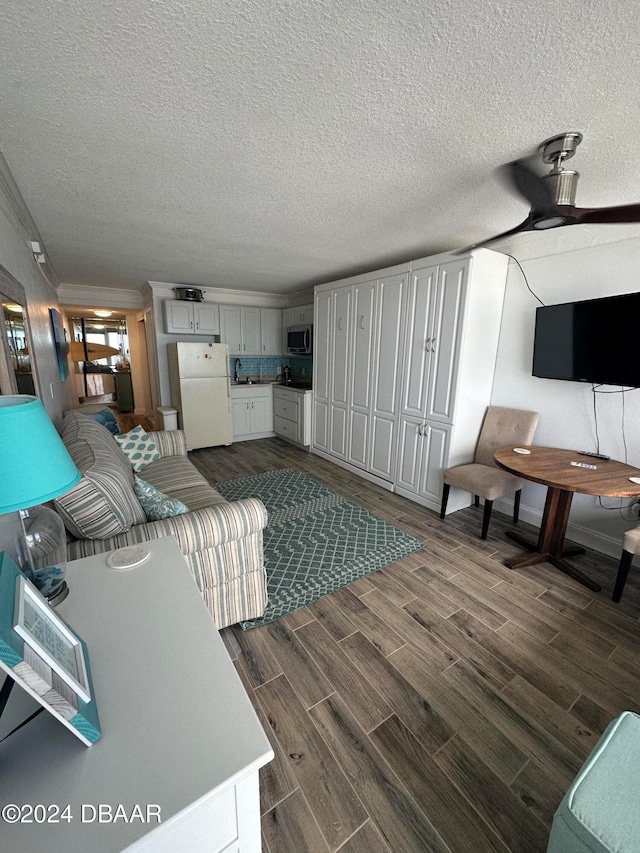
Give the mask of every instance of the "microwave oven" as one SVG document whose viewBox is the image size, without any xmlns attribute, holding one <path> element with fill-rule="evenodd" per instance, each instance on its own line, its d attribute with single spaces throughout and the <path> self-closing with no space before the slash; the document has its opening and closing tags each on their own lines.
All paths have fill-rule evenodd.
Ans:
<svg viewBox="0 0 640 853">
<path fill-rule="evenodd" d="M 291 354 L 312 354 L 313 325 L 300 325 L 287 327 L 287 352 Z"/>
</svg>

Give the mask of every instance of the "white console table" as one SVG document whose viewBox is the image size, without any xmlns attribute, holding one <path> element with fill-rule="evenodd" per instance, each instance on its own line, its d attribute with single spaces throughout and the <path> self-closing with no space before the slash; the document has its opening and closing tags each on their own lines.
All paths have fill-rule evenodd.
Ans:
<svg viewBox="0 0 640 853">
<path fill-rule="evenodd" d="M 0 850 L 8 852 L 53 853 L 136 851 L 159 853 L 257 853 L 261 851 L 258 770 L 274 757 L 270 746 L 173 536 L 150 543 L 151 555 L 141 566 L 128 571 L 114 571 L 107 566 L 105 555 L 69 562 L 67 576 L 71 593 L 57 610 L 87 642 L 102 735 L 89 749 L 48 713 L 44 712 L 0 743 L 0 809 L 7 804 L 70 805 L 71 822 L 12 824 L 0 819 Z M 160 806 L 161 822 L 83 820 L 82 806 L 122 806 L 129 816 L 136 804 Z M 1 737 L 38 705 L 16 686 L 1 721 Z M 85 808 L 84 817 L 91 818 L 92 810 Z"/>
</svg>

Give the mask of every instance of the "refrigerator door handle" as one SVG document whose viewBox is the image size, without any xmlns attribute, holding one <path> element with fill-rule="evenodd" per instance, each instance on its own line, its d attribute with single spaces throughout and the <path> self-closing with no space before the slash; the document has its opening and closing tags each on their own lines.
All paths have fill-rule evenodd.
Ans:
<svg viewBox="0 0 640 853">
<path fill-rule="evenodd" d="M 231 404 L 230 383 L 230 375 L 227 375 L 227 384 L 228 406 L 228 412 L 231 412 Z"/>
</svg>

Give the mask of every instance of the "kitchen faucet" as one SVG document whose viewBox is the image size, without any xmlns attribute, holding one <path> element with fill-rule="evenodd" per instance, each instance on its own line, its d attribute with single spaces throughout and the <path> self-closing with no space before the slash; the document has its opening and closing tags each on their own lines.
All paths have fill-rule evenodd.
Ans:
<svg viewBox="0 0 640 853">
<path fill-rule="evenodd" d="M 240 379 L 239 371 L 242 367 L 240 359 L 236 358 L 235 361 L 235 369 L 234 380 L 239 383 Z"/>
</svg>

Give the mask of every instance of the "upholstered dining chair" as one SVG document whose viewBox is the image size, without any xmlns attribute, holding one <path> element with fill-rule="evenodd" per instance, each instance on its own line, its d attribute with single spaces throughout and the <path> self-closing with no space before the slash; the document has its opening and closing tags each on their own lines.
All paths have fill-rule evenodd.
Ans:
<svg viewBox="0 0 640 853">
<path fill-rule="evenodd" d="M 640 525 L 624 533 L 623 544 L 623 549 L 620 561 L 613 594 L 612 600 L 617 603 L 619 602 L 630 570 L 632 561 L 635 554 L 640 553 Z"/>
<path fill-rule="evenodd" d="M 522 479 L 498 467 L 494 460 L 494 452 L 499 448 L 511 445 L 526 446 L 531 444 L 539 418 L 539 413 L 531 411 L 490 406 L 487 410 L 477 445 L 473 463 L 460 465 L 444 471 L 444 482 L 440 518 L 444 519 L 451 486 L 474 494 L 475 505 L 479 507 L 479 497 L 484 498 L 484 511 L 482 525 L 481 538 L 486 539 L 494 500 L 515 491 L 513 522 L 518 522 Z"/>
</svg>

